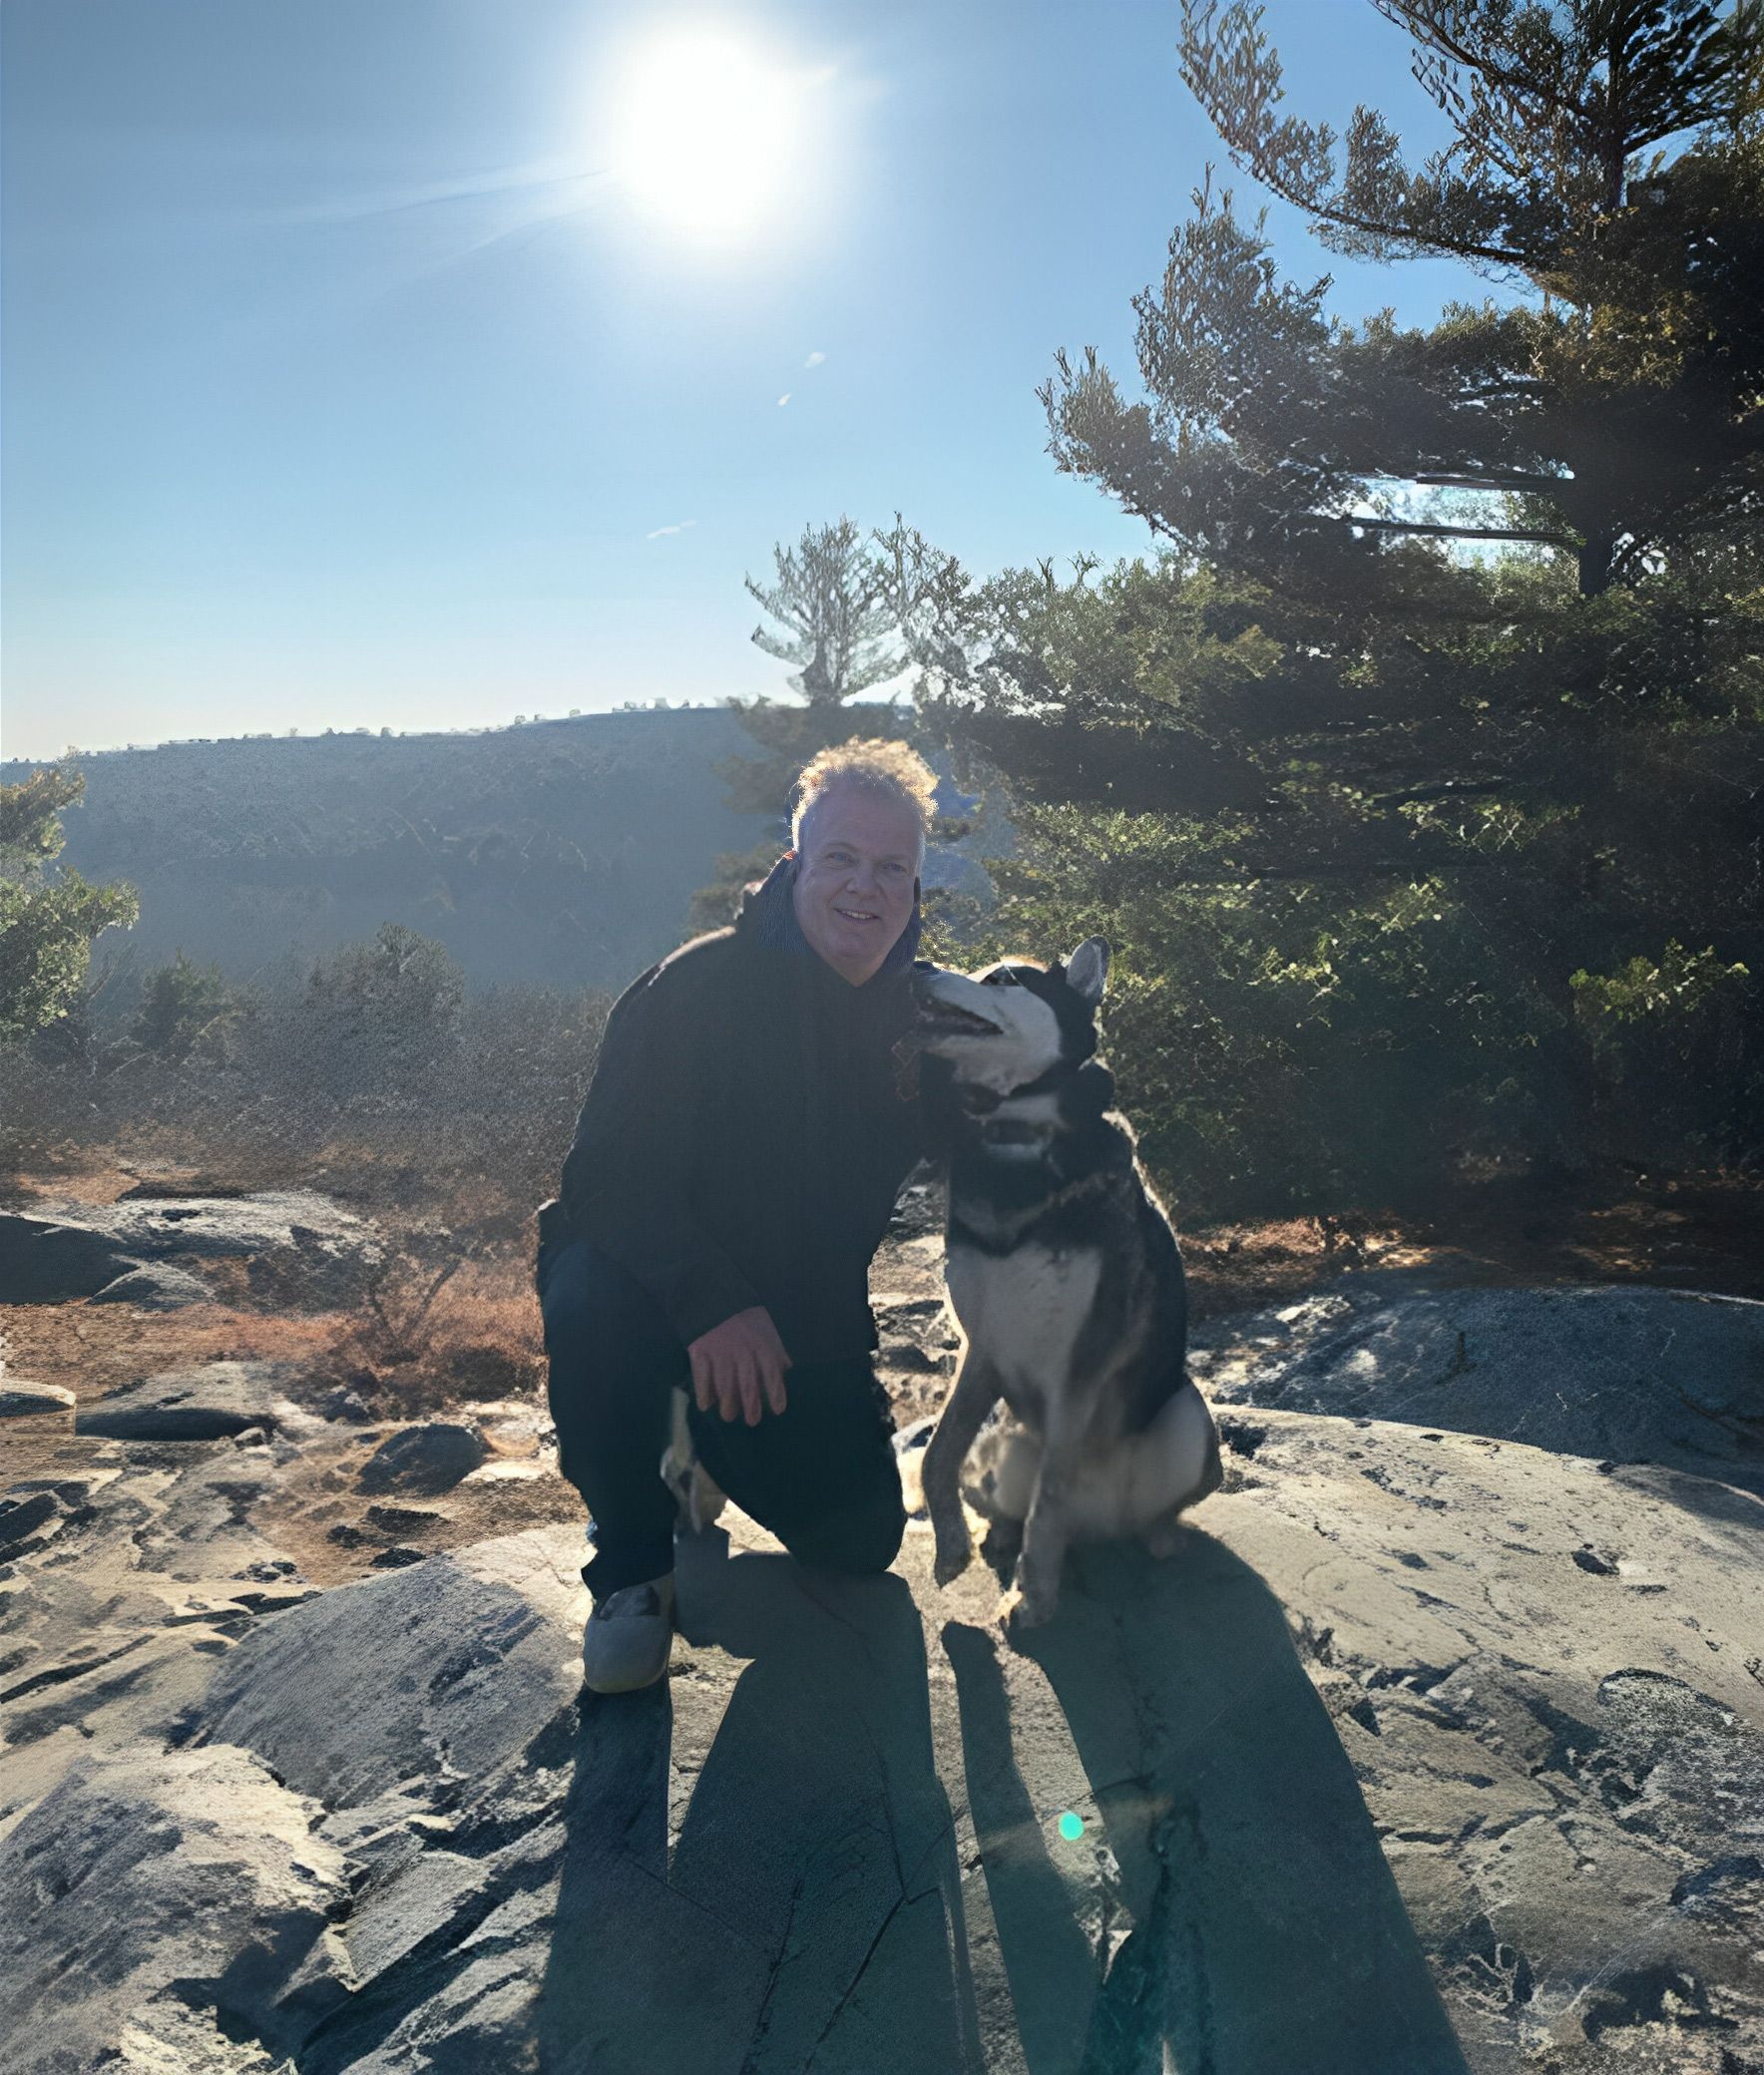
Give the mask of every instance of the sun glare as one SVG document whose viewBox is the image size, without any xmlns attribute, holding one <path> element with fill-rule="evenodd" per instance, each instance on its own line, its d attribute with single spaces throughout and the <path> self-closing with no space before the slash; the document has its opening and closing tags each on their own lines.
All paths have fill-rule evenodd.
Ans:
<svg viewBox="0 0 1764 2075">
<path fill-rule="evenodd" d="M 800 127 L 797 83 L 733 39 L 699 31 L 648 45 L 633 60 L 617 94 L 613 164 L 616 175 L 637 207 L 684 231 L 722 240 L 751 231 L 782 192 Z"/>
</svg>

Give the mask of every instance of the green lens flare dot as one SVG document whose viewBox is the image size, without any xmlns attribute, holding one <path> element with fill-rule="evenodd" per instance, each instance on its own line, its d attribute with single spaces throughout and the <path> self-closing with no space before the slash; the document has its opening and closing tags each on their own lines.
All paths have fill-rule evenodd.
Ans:
<svg viewBox="0 0 1764 2075">
<path fill-rule="evenodd" d="M 1067 1841 L 1075 1841 L 1083 1836 L 1085 1827 L 1083 1819 L 1074 1812 L 1069 1811 L 1062 1814 L 1059 1820 L 1058 1827 L 1061 1837 Z"/>
</svg>

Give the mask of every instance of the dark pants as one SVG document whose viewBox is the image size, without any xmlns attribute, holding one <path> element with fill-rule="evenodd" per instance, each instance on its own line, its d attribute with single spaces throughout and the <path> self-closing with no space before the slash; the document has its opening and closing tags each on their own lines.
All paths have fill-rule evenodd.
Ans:
<svg viewBox="0 0 1764 2075">
<path fill-rule="evenodd" d="M 563 1473 L 579 1488 L 592 1516 L 593 1558 L 582 1573 L 596 1599 L 672 1570 L 676 1500 L 659 1470 L 671 1431 L 670 1389 L 684 1389 L 693 1450 L 706 1471 L 734 1503 L 781 1541 L 799 1561 L 842 1571 L 879 1572 L 891 1563 L 904 1534 L 905 1516 L 888 1403 L 869 1356 L 787 1369 L 785 1412 L 764 1411 L 757 1427 L 700 1412 L 690 1395 L 687 1355 L 642 1287 L 614 1262 L 578 1239 L 541 1249 L 537 1273 L 549 1365 L 549 1394 Z"/>
</svg>

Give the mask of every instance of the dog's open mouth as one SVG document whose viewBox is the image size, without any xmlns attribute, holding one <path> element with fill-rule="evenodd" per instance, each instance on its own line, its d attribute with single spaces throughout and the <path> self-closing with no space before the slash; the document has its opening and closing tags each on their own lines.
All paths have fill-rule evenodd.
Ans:
<svg viewBox="0 0 1764 2075">
<path fill-rule="evenodd" d="M 934 998 L 925 998 L 920 1001 L 918 1008 L 918 1025 L 921 1032 L 982 1036 L 1000 1036 L 1000 1028 L 982 1016 Z"/>
</svg>

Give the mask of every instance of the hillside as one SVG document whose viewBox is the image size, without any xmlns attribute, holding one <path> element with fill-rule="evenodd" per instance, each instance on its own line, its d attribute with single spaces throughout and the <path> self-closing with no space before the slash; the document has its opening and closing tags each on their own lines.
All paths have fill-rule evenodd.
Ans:
<svg viewBox="0 0 1764 2075">
<path fill-rule="evenodd" d="M 220 739 L 87 756 L 85 804 L 66 816 L 65 864 L 92 879 L 126 879 L 141 893 L 140 923 L 99 939 L 96 971 L 108 956 L 146 970 L 183 950 L 240 980 L 372 935 L 385 920 L 399 921 L 445 944 L 476 989 L 509 982 L 617 988 L 685 936 L 687 904 L 722 852 L 747 849 L 763 835 L 763 818 L 726 809 L 714 763 L 751 744 L 724 708 L 601 713 L 486 732 Z M 39 766 L 17 760 L 0 767 L 0 779 L 15 784 Z"/>
</svg>

